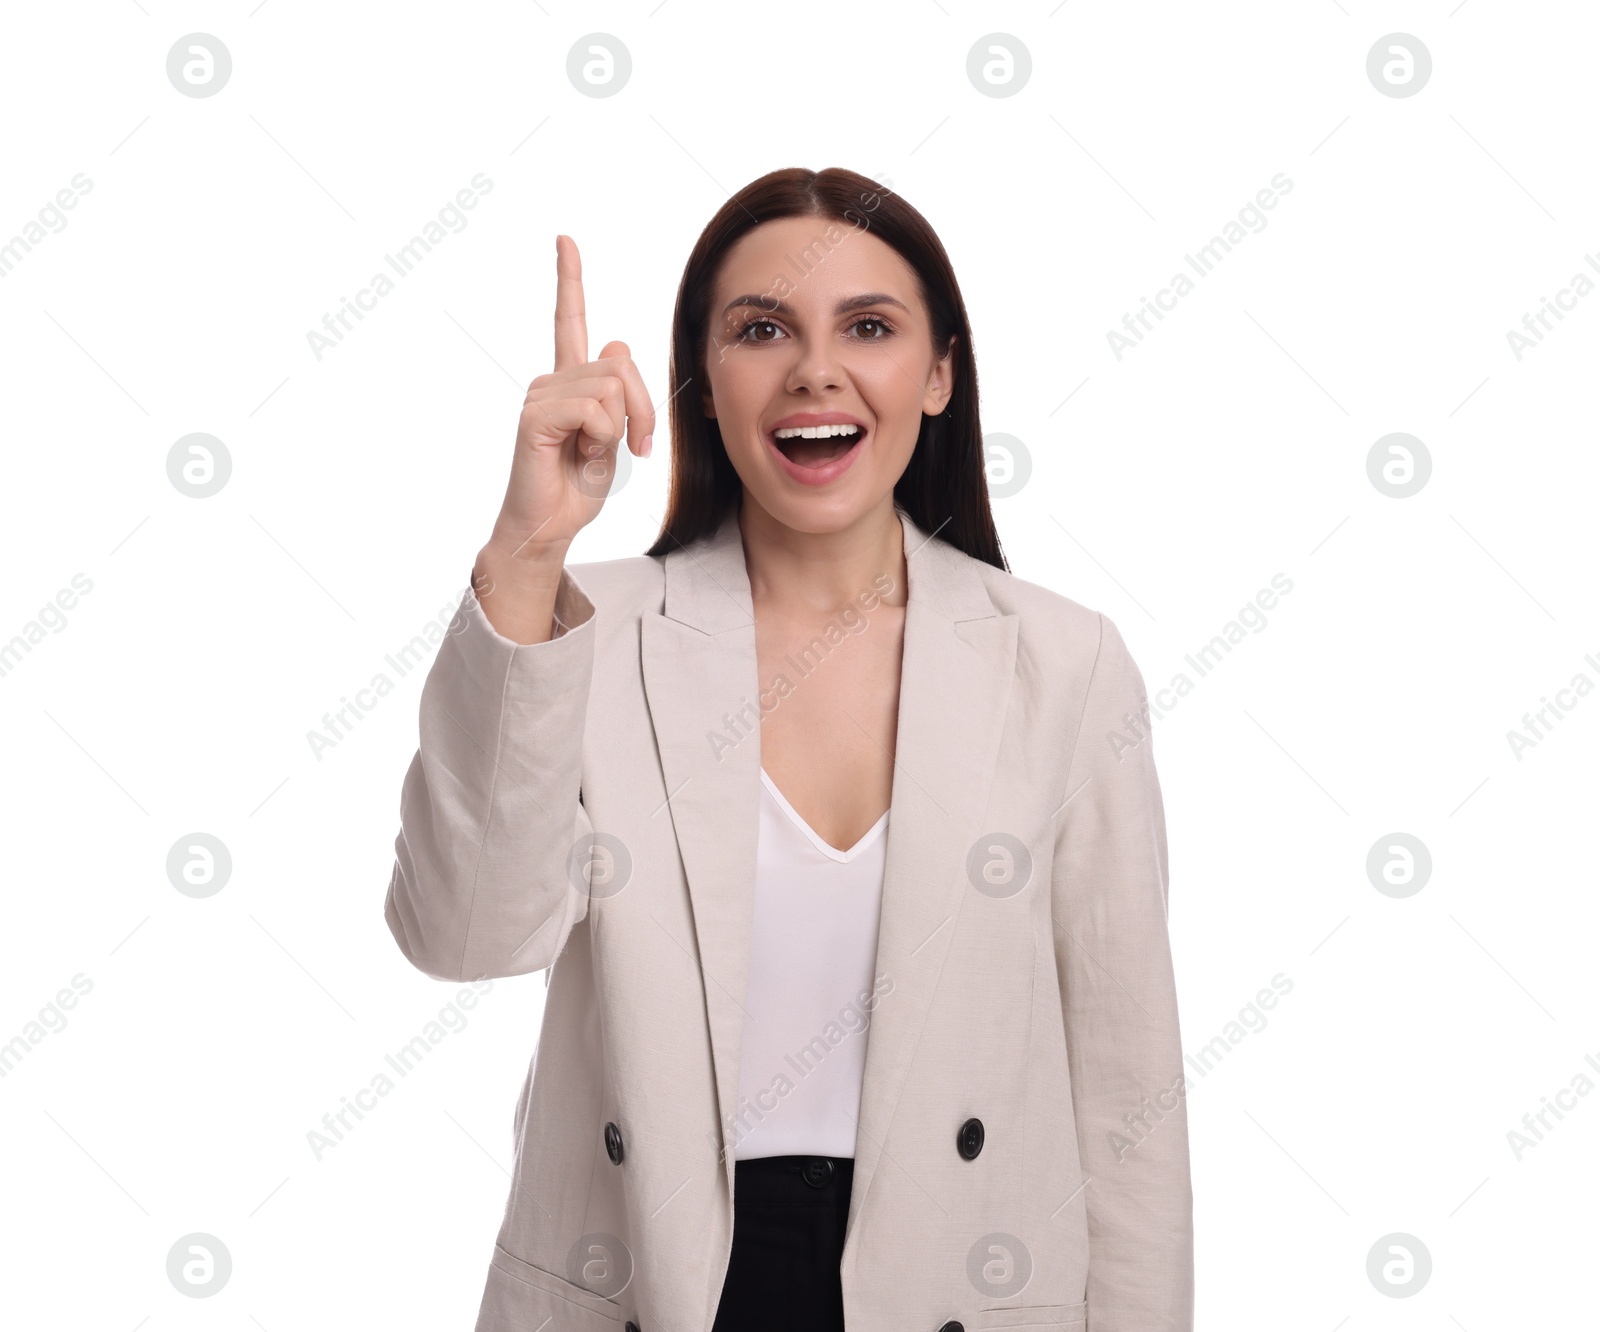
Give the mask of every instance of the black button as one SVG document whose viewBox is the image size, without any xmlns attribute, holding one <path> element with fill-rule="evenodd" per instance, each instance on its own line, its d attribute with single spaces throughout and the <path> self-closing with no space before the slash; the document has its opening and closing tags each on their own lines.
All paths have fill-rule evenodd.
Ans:
<svg viewBox="0 0 1600 1332">
<path fill-rule="evenodd" d="M 958 1149 L 963 1158 L 970 1160 L 975 1159 L 981 1151 L 984 1141 L 984 1128 L 980 1119 L 970 1118 L 960 1128 L 957 1141 Z"/>
<path fill-rule="evenodd" d="M 964 1332 L 963 1325 L 958 1321 L 949 1321 L 940 1327 L 939 1332 Z"/>
<path fill-rule="evenodd" d="M 625 1322 L 625 1332 L 640 1332 L 639 1325 L 631 1321 Z"/>
<path fill-rule="evenodd" d="M 826 1186 L 833 1178 L 835 1169 L 833 1161 L 826 1157 L 812 1157 L 805 1162 L 801 1171 L 802 1177 L 809 1186 L 820 1189 Z"/>
<path fill-rule="evenodd" d="M 624 1152 L 622 1138 L 620 1131 L 614 1122 L 607 1122 L 604 1129 L 604 1134 L 607 1153 L 613 1164 L 619 1164 L 623 1161 Z"/>
</svg>

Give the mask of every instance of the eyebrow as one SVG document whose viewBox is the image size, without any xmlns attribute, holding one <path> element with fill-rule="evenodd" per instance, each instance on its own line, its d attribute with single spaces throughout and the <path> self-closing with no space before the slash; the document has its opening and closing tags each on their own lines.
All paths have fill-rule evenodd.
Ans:
<svg viewBox="0 0 1600 1332">
<path fill-rule="evenodd" d="M 885 293 L 866 293 L 841 300 L 836 306 L 834 312 L 836 316 L 872 306 L 890 305 L 911 313 L 904 303 Z M 741 296 L 729 302 L 722 312 L 724 316 L 741 306 L 756 306 L 766 313 L 794 317 L 796 311 L 782 300 L 774 301 L 768 296 L 750 294 Z"/>
</svg>

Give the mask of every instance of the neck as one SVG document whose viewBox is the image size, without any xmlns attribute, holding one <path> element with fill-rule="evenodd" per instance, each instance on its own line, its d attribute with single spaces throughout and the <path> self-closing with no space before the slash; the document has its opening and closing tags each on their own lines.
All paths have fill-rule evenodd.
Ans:
<svg viewBox="0 0 1600 1332">
<path fill-rule="evenodd" d="M 906 576 L 903 529 L 891 495 L 848 525 L 826 532 L 802 532 L 780 522 L 745 495 L 738 516 L 753 604 L 776 609 L 830 614 L 879 586 L 885 573 L 892 580 L 894 591 L 880 599 L 895 606 L 906 604 Z"/>
</svg>

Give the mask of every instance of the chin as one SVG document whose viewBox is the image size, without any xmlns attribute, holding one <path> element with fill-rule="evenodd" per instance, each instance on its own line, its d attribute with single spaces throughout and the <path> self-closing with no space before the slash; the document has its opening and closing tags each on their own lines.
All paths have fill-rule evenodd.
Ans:
<svg viewBox="0 0 1600 1332">
<path fill-rule="evenodd" d="M 848 491 L 831 489 L 828 493 L 795 494 L 792 487 L 779 483 L 778 487 L 746 488 L 746 496 L 775 521 L 796 532 L 820 536 L 849 529 L 889 499 L 892 493 L 892 482 L 885 485 L 882 494 L 867 487 L 851 487 Z"/>
</svg>

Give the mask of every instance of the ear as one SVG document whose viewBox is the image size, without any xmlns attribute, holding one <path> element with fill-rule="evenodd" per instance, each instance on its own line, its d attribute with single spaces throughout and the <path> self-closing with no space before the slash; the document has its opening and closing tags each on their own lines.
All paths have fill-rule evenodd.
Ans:
<svg viewBox="0 0 1600 1332">
<path fill-rule="evenodd" d="M 955 352 L 958 338 L 952 335 L 942 358 L 935 363 L 930 373 L 924 395 L 923 410 L 924 415 L 938 415 L 943 413 L 953 395 L 954 386 Z"/>
</svg>

